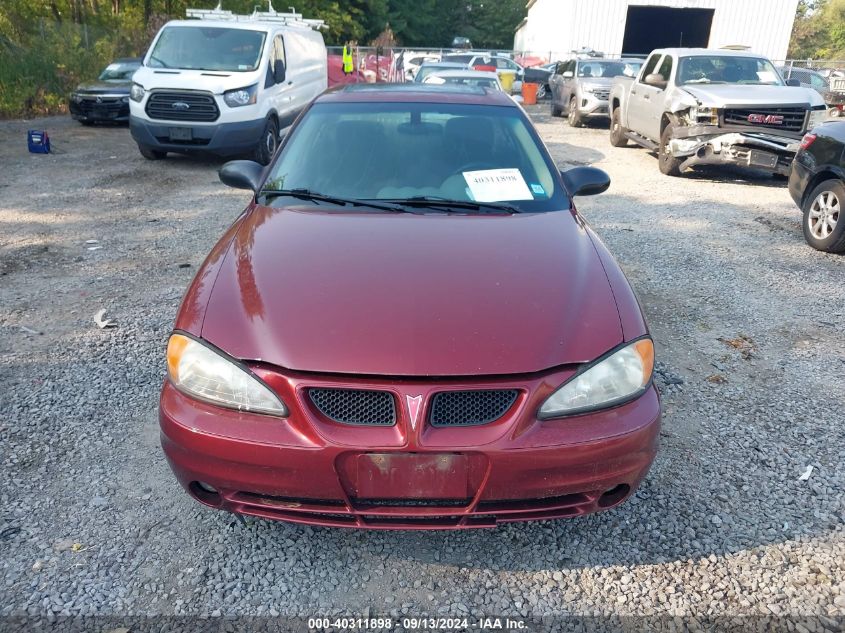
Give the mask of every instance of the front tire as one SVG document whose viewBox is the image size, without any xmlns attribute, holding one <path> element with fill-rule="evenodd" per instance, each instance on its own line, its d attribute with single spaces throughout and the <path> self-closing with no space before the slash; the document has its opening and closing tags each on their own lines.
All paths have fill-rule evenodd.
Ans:
<svg viewBox="0 0 845 633">
<path fill-rule="evenodd" d="M 833 179 L 818 184 L 806 199 L 803 208 L 803 217 L 802 226 L 805 239 L 812 248 L 820 251 L 832 253 L 845 253 L 845 219 L 841 213 L 845 200 L 845 186 L 841 180 Z"/>
<path fill-rule="evenodd" d="M 833 107 L 834 108 L 830 108 L 828 112 L 830 117 L 835 118 L 837 118 L 841 116 L 842 112 L 839 108 Z"/>
<path fill-rule="evenodd" d="M 629 131 L 621 125 L 621 108 L 617 107 L 612 111 L 610 127 L 610 141 L 612 146 L 617 147 L 624 147 L 628 145 L 628 140 L 625 135 Z"/>
<path fill-rule="evenodd" d="M 143 157 L 149 160 L 161 160 L 167 157 L 167 152 L 163 151 L 155 150 L 149 147 L 140 145 L 138 147 L 140 152 Z"/>
<path fill-rule="evenodd" d="M 658 152 L 659 166 L 660 172 L 666 175 L 676 177 L 681 175 L 680 165 L 684 161 L 671 155 L 670 144 L 673 134 L 673 126 L 669 123 L 662 132 Z"/>
<path fill-rule="evenodd" d="M 263 165 L 267 165 L 272 159 L 275 153 L 278 143 L 279 134 L 278 125 L 274 117 L 272 117 L 267 120 L 259 142 L 255 149 L 254 156 L 255 161 Z"/>
<path fill-rule="evenodd" d="M 569 125 L 574 128 L 579 128 L 583 126 L 583 121 L 577 107 L 577 101 L 575 97 L 572 97 L 569 104 L 568 119 Z"/>
</svg>

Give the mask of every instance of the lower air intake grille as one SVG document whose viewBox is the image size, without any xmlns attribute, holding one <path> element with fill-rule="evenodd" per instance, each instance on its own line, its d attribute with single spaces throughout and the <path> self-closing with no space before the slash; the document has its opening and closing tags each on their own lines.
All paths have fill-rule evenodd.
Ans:
<svg viewBox="0 0 845 633">
<path fill-rule="evenodd" d="M 517 390 L 474 390 L 464 391 L 439 392 L 434 396 L 431 410 L 430 419 L 432 426 L 465 426 L 486 424 L 498 419 L 508 411 L 515 401 L 518 394 Z"/>
<path fill-rule="evenodd" d="M 336 422 L 353 425 L 390 426 L 396 424 L 396 415 L 394 399 L 391 393 L 385 391 L 341 389 L 313 388 L 308 390 L 309 397 L 314 405 L 323 415 Z"/>
</svg>

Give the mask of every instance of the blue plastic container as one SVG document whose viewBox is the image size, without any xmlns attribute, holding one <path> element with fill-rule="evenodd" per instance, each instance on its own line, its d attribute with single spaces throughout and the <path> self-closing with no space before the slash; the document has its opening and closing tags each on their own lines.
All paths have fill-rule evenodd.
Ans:
<svg viewBox="0 0 845 633">
<path fill-rule="evenodd" d="M 28 130 L 28 148 L 31 153 L 37 153 L 46 154 L 50 153 L 50 142 L 49 137 L 46 131 L 32 130 Z"/>
</svg>

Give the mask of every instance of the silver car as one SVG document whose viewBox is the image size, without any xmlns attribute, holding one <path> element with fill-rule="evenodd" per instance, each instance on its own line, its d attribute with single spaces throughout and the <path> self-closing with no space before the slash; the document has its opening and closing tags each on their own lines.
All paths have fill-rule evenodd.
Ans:
<svg viewBox="0 0 845 633">
<path fill-rule="evenodd" d="M 620 76 L 635 77 L 644 60 L 636 59 L 585 58 L 558 62 L 554 72 L 549 81 L 551 92 L 551 116 L 560 116 L 565 113 L 571 126 L 579 127 L 588 119 L 609 117 L 608 98 L 613 77 Z"/>
</svg>

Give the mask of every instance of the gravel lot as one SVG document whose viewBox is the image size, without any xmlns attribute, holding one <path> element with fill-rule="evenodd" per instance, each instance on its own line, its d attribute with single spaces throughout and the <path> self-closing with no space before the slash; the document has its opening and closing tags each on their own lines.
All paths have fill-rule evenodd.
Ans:
<svg viewBox="0 0 845 633">
<path fill-rule="evenodd" d="M 368 532 L 303 527 L 253 520 L 242 526 L 233 516 L 204 508 L 182 493 L 159 448 L 156 411 L 166 339 L 182 294 L 203 257 L 246 202 L 248 196 L 218 183 L 216 162 L 175 158 L 153 164 L 140 157 L 125 128 L 84 128 L 64 118 L 0 122 L 0 585 L 0 616 L 209 614 L 468 614 L 523 615 L 825 616 L 803 623 L 809 630 L 845 626 L 845 422 L 845 258 L 817 253 L 804 244 L 797 212 L 782 181 L 738 171 L 708 170 L 677 180 L 660 175 L 655 157 L 640 148 L 611 148 L 605 129 L 573 129 L 540 107 L 531 110 L 555 158 L 564 164 L 595 164 L 610 172 L 614 184 L 604 196 L 579 200 L 579 208 L 619 260 L 640 296 L 659 350 L 658 381 L 665 402 L 662 452 L 638 495 L 617 510 L 583 519 L 506 526 L 493 531 L 443 532 Z M 61 154 L 39 156 L 26 153 L 25 129 L 47 128 Z M 99 330 L 93 316 L 102 308 L 118 327 Z"/>
</svg>

